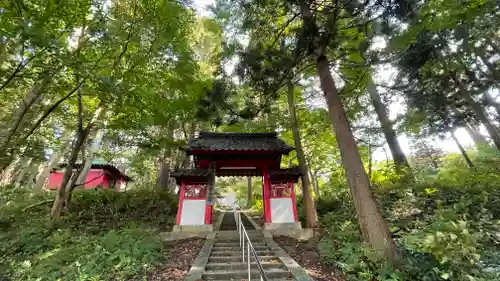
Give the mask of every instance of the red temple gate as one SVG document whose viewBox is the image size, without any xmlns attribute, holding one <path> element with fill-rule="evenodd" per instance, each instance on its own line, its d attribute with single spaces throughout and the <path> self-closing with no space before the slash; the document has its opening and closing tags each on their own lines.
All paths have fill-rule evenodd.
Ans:
<svg viewBox="0 0 500 281">
<path fill-rule="evenodd" d="M 181 149 L 194 158 L 195 169 L 177 169 L 170 173 L 180 187 L 178 211 L 176 225 L 181 226 L 191 226 L 212 225 L 212 196 L 215 176 L 239 176 L 243 177 L 256 176 L 262 177 L 263 189 L 264 220 L 266 225 L 298 222 L 294 189 L 294 185 L 298 180 L 300 173 L 298 168 L 292 168 L 280 169 L 281 155 L 287 155 L 293 148 L 277 137 L 277 133 L 222 133 L 200 132 L 198 137 L 191 140 Z"/>
</svg>

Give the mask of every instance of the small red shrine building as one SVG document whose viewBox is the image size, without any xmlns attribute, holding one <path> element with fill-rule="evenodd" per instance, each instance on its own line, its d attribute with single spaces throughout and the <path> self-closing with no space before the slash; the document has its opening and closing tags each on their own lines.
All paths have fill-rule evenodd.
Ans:
<svg viewBox="0 0 500 281">
<path fill-rule="evenodd" d="M 84 185 L 84 189 L 102 188 L 105 189 L 113 188 L 119 191 L 124 187 L 127 182 L 131 181 L 131 178 L 122 173 L 119 169 L 112 165 L 106 164 L 101 164 L 93 163 L 89 171 Z M 51 190 L 57 189 L 60 185 L 62 181 L 65 172 L 64 169 L 67 164 L 62 162 L 58 167 L 51 172 L 48 181 L 47 188 Z M 75 164 L 75 170 L 81 169 L 82 164 Z"/>
<path fill-rule="evenodd" d="M 294 224 L 298 222 L 294 189 L 294 185 L 298 180 L 300 173 L 299 168 L 280 168 L 282 155 L 288 155 L 294 148 L 277 137 L 277 132 L 263 133 L 226 133 L 200 132 L 198 137 L 190 140 L 187 145 L 180 148 L 189 155 L 193 155 L 195 168 L 191 169 L 177 169 L 171 172 L 171 175 L 179 186 L 179 202 L 176 223 L 178 231 L 182 231 L 182 226 L 212 226 L 213 195 L 215 176 L 239 176 L 243 177 L 254 176 L 262 177 L 263 189 L 264 220 L 266 227 L 273 228 L 280 224 Z"/>
</svg>

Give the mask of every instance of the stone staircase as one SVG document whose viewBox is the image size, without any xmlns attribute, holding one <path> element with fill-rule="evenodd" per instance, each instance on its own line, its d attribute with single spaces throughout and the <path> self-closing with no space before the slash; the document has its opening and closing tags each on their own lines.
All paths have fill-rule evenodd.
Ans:
<svg viewBox="0 0 500 281">
<path fill-rule="evenodd" d="M 234 230 L 221 230 L 216 234 L 212 248 L 202 276 L 202 280 L 234 280 L 248 280 L 248 268 L 247 261 L 243 262 L 242 257 L 243 253 L 240 245 L 238 232 Z M 263 268 L 269 280 L 276 281 L 294 280 L 290 272 L 266 243 L 266 239 L 260 230 L 248 230 L 248 235 L 256 252 L 259 257 Z M 260 275 L 255 259 L 251 256 L 251 281 L 260 281 Z M 226 219 L 228 227 L 230 224 L 230 218 Z M 248 254 L 245 251 L 245 260 Z"/>
</svg>

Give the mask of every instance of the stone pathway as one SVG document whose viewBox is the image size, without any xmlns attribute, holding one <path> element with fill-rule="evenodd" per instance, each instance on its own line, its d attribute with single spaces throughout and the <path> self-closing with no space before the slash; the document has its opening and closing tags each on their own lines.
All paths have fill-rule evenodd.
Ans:
<svg viewBox="0 0 500 281">
<path fill-rule="evenodd" d="M 216 236 L 209 258 L 202 276 L 202 280 L 248 280 L 248 274 L 247 263 L 242 260 L 243 253 L 239 244 L 239 236 L 237 231 L 219 231 Z M 291 273 L 264 241 L 264 235 L 259 231 L 248 231 L 249 237 L 261 262 L 261 264 L 268 278 L 282 280 L 291 280 Z M 260 280 L 260 275 L 255 261 L 251 256 L 251 275 L 252 279 Z"/>
<path fill-rule="evenodd" d="M 234 214 L 231 212 L 226 212 L 220 224 L 219 230 L 208 237 L 201 251 L 186 278 L 185 281 L 199 281 L 203 280 L 224 281 L 260 281 L 260 276 L 257 265 L 253 257 L 251 257 L 251 280 L 248 280 L 248 264 L 242 260 L 243 253 L 240 246 L 239 237 L 234 219 Z M 250 239 L 260 260 L 265 273 L 270 281 L 313 281 L 297 263 L 296 263 L 273 241 L 271 236 L 265 234 L 260 230 L 255 230 L 251 222 L 242 214 L 242 220 L 247 230 Z"/>
</svg>

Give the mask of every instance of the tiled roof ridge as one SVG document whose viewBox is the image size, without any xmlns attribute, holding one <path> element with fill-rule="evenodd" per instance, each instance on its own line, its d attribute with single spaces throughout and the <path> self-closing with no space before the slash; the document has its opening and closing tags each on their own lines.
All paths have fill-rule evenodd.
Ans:
<svg viewBox="0 0 500 281">
<path fill-rule="evenodd" d="M 239 138 L 243 139 L 252 138 L 272 138 L 277 139 L 278 135 L 277 136 L 277 132 L 259 132 L 255 133 L 255 132 L 250 133 L 242 132 L 214 132 L 200 131 L 198 137 L 199 139 L 216 138 Z"/>
</svg>

